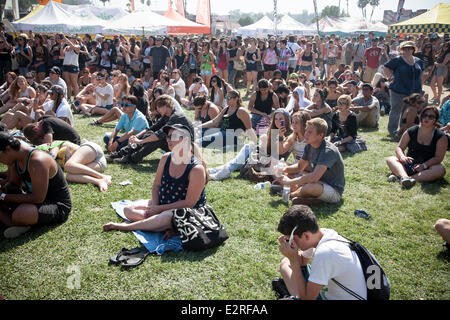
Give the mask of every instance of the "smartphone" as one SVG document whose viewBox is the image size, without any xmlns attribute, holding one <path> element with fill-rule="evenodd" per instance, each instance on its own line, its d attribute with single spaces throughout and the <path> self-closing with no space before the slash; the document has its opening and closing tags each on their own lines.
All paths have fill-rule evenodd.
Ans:
<svg viewBox="0 0 450 320">
<path fill-rule="evenodd" d="M 283 128 L 285 125 L 285 121 L 283 120 L 281 120 L 281 124 Z"/>
</svg>

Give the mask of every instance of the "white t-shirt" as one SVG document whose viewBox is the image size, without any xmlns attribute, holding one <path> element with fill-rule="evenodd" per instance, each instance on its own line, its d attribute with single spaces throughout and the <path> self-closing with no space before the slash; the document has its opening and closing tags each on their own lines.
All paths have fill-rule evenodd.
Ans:
<svg viewBox="0 0 450 320">
<path fill-rule="evenodd" d="M 150 56 L 150 54 L 152 47 L 147 47 L 144 52 L 144 56 Z M 143 61 L 143 63 L 150 64 L 150 60 L 146 58 L 144 58 Z"/>
<path fill-rule="evenodd" d="M 367 299 L 367 288 L 361 265 L 357 254 L 349 248 L 348 244 L 338 241 L 334 241 L 330 239 L 338 239 L 344 241 L 348 241 L 344 238 L 339 236 L 337 232 L 331 229 L 322 229 L 324 235 L 316 248 L 311 266 L 311 271 L 308 281 L 324 286 L 321 291 L 321 295 L 324 300 L 356 300 L 356 298 L 339 287 L 335 282 L 331 280 L 333 278 L 346 287 L 365 299 Z"/>
<path fill-rule="evenodd" d="M 98 106 L 105 107 L 109 105 L 113 105 L 114 91 L 114 90 L 111 84 L 107 84 L 105 87 L 97 86 L 96 87 L 95 91 L 96 93 L 100 93 L 102 95 L 108 94 L 110 96 L 105 100 L 101 99 L 99 95 L 96 95 L 96 106 Z"/>
<path fill-rule="evenodd" d="M 208 89 L 203 83 L 202 85 L 198 91 L 194 92 L 193 93 L 192 97 L 194 97 L 198 95 L 200 93 L 205 92 L 206 97 L 207 96 L 209 95 Z M 196 85 L 195 83 L 190 86 L 189 91 L 193 91 Z"/>
<path fill-rule="evenodd" d="M 176 95 L 177 95 L 181 98 L 185 98 L 186 94 L 186 87 L 185 83 L 181 77 L 178 81 L 173 83 L 172 86 L 174 87 Z"/>
<path fill-rule="evenodd" d="M 294 54 L 294 55 L 289 58 L 289 61 L 297 61 L 296 51 L 300 49 L 301 48 L 297 43 L 293 42 L 288 42 L 287 44 L 287 48 L 291 48 Z"/>
<path fill-rule="evenodd" d="M 309 81 L 314 80 L 314 82 L 319 75 L 320 75 L 320 71 L 318 67 L 315 67 L 315 71 L 316 75 L 313 74 L 313 72 L 311 72 L 308 80 L 311 80 Z"/>
<path fill-rule="evenodd" d="M 74 122 L 74 120 L 72 112 L 70 107 L 66 99 L 63 99 L 56 111 L 56 117 L 59 118 L 65 118 L 69 119 L 70 125 L 73 126 Z M 53 110 L 54 102 L 53 100 L 49 100 L 44 103 L 43 106 L 45 112 Z"/>
</svg>

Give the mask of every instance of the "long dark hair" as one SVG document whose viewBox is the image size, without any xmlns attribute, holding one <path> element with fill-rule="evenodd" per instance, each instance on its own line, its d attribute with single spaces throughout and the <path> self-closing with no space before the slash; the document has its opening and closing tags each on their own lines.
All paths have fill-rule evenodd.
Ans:
<svg viewBox="0 0 450 320">
<path fill-rule="evenodd" d="M 218 88 L 222 88 L 223 84 L 223 83 L 222 79 L 218 76 L 217 75 L 213 75 L 210 80 L 211 96 L 211 101 L 214 101 L 215 93 L 215 89 L 213 85 L 212 87 L 211 80 L 216 79 L 217 84 Z"/>
</svg>

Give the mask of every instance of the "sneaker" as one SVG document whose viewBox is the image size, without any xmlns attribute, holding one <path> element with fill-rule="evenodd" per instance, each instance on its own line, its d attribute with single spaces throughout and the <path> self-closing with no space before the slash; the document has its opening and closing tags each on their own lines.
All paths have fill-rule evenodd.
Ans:
<svg viewBox="0 0 450 320">
<path fill-rule="evenodd" d="M 215 174 L 220 171 L 223 170 L 223 166 L 218 166 L 220 167 L 208 168 L 208 172 L 210 176 L 211 175 Z"/>
<path fill-rule="evenodd" d="M 119 154 L 120 153 L 114 152 L 104 158 L 106 158 L 107 163 L 113 163 L 113 160 L 119 158 L 121 158 L 121 155 Z"/>
<path fill-rule="evenodd" d="M 230 177 L 231 176 L 231 172 L 228 166 L 224 166 L 222 170 L 216 173 L 211 175 L 210 178 L 211 180 L 216 181 L 221 181 L 226 179 Z"/>
<path fill-rule="evenodd" d="M 287 298 L 291 296 L 287 288 L 283 279 L 281 278 L 274 278 L 276 279 L 272 280 L 272 288 L 275 292 L 275 296 L 276 295 L 278 299 L 283 299 Z"/>
<path fill-rule="evenodd" d="M 7 228 L 4 232 L 4 237 L 8 239 L 12 239 L 17 237 L 29 231 L 32 228 L 29 226 L 14 226 Z"/>
<path fill-rule="evenodd" d="M 408 177 L 405 177 L 401 178 L 400 182 L 403 188 L 408 189 L 412 188 L 415 185 L 416 181 L 412 178 Z"/>
<path fill-rule="evenodd" d="M 392 175 L 389 176 L 388 179 L 389 182 L 398 182 L 399 180 L 400 179 L 396 176 L 392 174 Z"/>
<path fill-rule="evenodd" d="M 113 159 L 113 163 L 116 164 L 126 164 L 131 163 L 128 160 L 127 156 L 123 156 L 123 157 Z"/>
</svg>

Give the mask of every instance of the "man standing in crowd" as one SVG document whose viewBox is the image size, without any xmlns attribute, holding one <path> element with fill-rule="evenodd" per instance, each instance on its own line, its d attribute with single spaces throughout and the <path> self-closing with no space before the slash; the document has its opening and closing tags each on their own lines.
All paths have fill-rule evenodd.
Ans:
<svg viewBox="0 0 450 320">
<path fill-rule="evenodd" d="M 288 70 L 289 74 L 290 74 L 296 71 L 297 63 L 297 59 L 298 51 L 302 48 L 297 44 L 295 36 L 289 36 L 288 40 L 287 47 L 291 52 L 291 56 L 288 61 Z"/>
<path fill-rule="evenodd" d="M 150 61 L 152 65 L 153 77 L 154 79 L 158 79 L 159 73 L 160 71 L 165 69 L 169 65 L 170 55 L 168 48 L 162 45 L 162 41 L 163 42 L 161 37 L 157 37 L 156 40 L 155 45 L 152 49 L 150 53 Z"/>
<path fill-rule="evenodd" d="M 365 63 L 366 67 L 364 71 L 363 80 L 365 82 L 370 83 L 372 80 L 379 67 L 380 61 L 381 61 L 381 57 L 382 49 L 377 46 L 378 42 L 378 38 L 374 38 L 371 42 L 371 47 L 367 48 L 364 53 Z"/>
<path fill-rule="evenodd" d="M 363 70 L 364 60 L 364 54 L 366 47 L 364 43 L 364 36 L 365 35 L 361 34 L 358 39 L 358 43 L 354 46 L 353 53 L 353 70 L 361 72 Z"/>
</svg>

